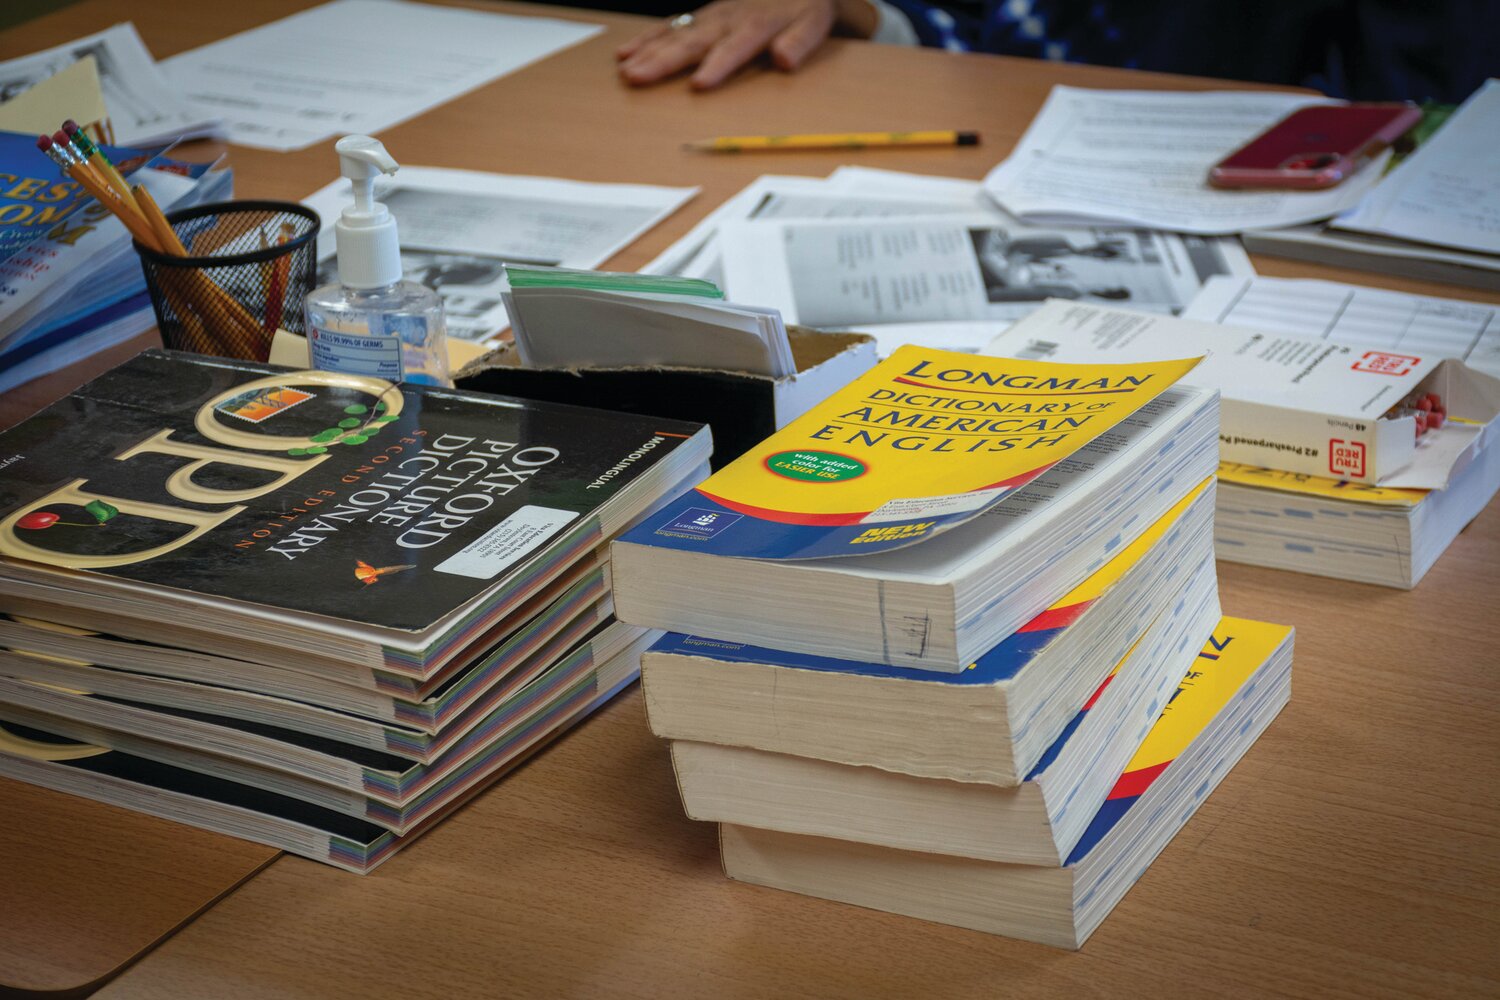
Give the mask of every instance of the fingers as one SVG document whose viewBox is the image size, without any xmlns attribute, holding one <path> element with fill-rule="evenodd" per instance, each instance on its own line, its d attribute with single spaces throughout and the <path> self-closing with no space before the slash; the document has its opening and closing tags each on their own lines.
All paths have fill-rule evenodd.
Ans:
<svg viewBox="0 0 1500 1000">
<path fill-rule="evenodd" d="M 705 55 L 723 35 L 723 29 L 709 24 L 695 24 L 689 27 L 678 29 L 668 29 L 665 33 L 643 43 L 639 49 L 620 63 L 619 70 L 626 81 L 634 85 L 642 85 L 656 82 L 699 63 Z"/>
<path fill-rule="evenodd" d="M 667 22 L 662 21 L 643 31 L 617 48 L 616 54 L 617 60 L 623 61 L 636 53 L 645 44 L 663 36 L 673 30 Z"/>
<path fill-rule="evenodd" d="M 818 4 L 806 8 L 783 30 L 775 37 L 770 46 L 771 59 L 776 67 L 784 71 L 791 71 L 800 67 L 811 54 L 827 40 L 835 24 L 835 13 L 832 4 Z"/>
<path fill-rule="evenodd" d="M 831 33 L 837 16 L 835 0 L 716 0 L 695 12 L 693 24 L 674 29 L 669 22 L 659 22 L 616 49 L 620 75 L 630 84 L 643 85 L 657 82 L 693 66 L 698 67 L 690 82 L 697 89 L 715 88 L 762 52 L 769 51 L 777 67 L 789 71 L 801 65 Z"/>
<path fill-rule="evenodd" d="M 787 23 L 782 19 L 752 18 L 737 24 L 709 50 L 691 79 L 691 85 L 697 89 L 710 89 L 721 84 L 733 73 L 766 49 L 768 44 Z"/>
</svg>

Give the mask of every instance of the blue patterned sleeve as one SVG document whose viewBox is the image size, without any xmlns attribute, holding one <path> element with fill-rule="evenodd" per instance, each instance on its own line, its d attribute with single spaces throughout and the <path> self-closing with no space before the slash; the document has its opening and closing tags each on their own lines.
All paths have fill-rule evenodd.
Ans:
<svg viewBox="0 0 1500 1000">
<path fill-rule="evenodd" d="M 921 0 L 884 0 L 907 17 L 923 46 L 941 48 L 953 51 L 973 51 L 980 48 L 984 18 L 963 12 L 956 12 L 938 5 L 926 3 Z"/>
</svg>

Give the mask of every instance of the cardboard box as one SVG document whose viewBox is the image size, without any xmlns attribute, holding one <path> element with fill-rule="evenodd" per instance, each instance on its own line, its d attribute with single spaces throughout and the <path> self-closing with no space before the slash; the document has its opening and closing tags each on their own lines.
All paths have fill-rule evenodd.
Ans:
<svg viewBox="0 0 1500 1000">
<path fill-rule="evenodd" d="M 1487 443 L 1485 439 L 1500 412 L 1500 380 L 1469 369 L 1460 361 L 1390 349 L 1370 348 L 1050 299 L 1046 305 L 993 338 L 986 354 L 1069 362 L 1126 362 L 1206 355 L 1183 381 L 1221 391 L 1221 458 L 1226 461 L 1381 486 L 1439 489 Z M 1414 417 L 1386 418 L 1386 413 L 1416 390 L 1438 392 L 1454 420 L 1418 439 Z"/>
<path fill-rule="evenodd" d="M 505 346 L 467 365 L 454 378 L 459 388 L 707 423 L 712 427 L 714 443 L 713 466 L 716 470 L 872 367 L 877 359 L 874 337 L 857 333 L 824 333 L 793 327 L 788 332 L 798 373 L 779 379 L 759 375 L 694 368 L 630 367 L 602 369 L 539 369 L 522 367 L 514 350 Z"/>
</svg>

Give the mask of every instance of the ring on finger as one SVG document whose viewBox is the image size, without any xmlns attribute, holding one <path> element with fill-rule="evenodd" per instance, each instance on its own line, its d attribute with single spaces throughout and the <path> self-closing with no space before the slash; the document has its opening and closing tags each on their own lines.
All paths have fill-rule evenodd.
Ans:
<svg viewBox="0 0 1500 1000">
<path fill-rule="evenodd" d="M 674 31 L 691 27 L 695 22 L 695 17 L 693 13 L 684 12 L 674 16 L 669 19 L 667 23 L 669 28 Z"/>
</svg>

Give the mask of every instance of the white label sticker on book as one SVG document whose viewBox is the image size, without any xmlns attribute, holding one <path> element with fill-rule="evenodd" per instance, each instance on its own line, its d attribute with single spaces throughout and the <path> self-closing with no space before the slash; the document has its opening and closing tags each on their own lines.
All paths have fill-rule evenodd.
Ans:
<svg viewBox="0 0 1500 1000">
<path fill-rule="evenodd" d="M 529 505 L 519 509 L 471 543 L 435 567 L 437 572 L 479 579 L 490 579 L 523 558 L 552 537 L 554 533 L 577 517 L 577 512 Z"/>
<path fill-rule="evenodd" d="M 928 516 L 943 515 L 979 509 L 992 500 L 996 495 L 1006 492 L 1008 488 L 998 487 L 945 496 L 892 499 L 862 518 L 860 523 L 877 523 L 906 520 Z"/>
</svg>

